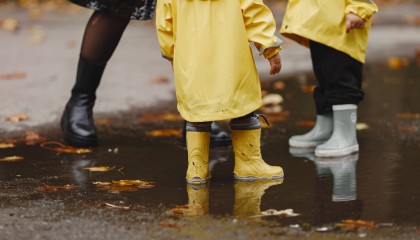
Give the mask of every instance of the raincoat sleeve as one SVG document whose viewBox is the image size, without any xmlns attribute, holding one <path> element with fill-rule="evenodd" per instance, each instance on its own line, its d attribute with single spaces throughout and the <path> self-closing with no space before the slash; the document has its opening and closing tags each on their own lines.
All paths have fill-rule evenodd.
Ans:
<svg viewBox="0 0 420 240">
<path fill-rule="evenodd" d="M 156 28 L 159 42 L 162 54 L 162 56 L 170 61 L 173 61 L 174 51 L 174 34 L 172 20 L 172 9 L 171 0 L 158 0 L 156 10 Z"/>
<path fill-rule="evenodd" d="M 276 23 L 272 14 L 269 8 L 264 4 L 262 0 L 240 0 L 243 14 L 243 17 L 249 41 L 254 43 L 254 44 L 261 54 L 263 54 L 265 58 L 270 58 L 275 55 L 280 51 L 282 41 L 274 35 L 276 30 Z"/>
<path fill-rule="evenodd" d="M 373 1 L 369 0 L 349 0 L 350 4 L 346 6 L 345 13 L 347 14 L 352 13 L 357 15 L 363 19 L 363 20 L 368 21 L 373 15 L 375 13 L 379 10 L 378 9 L 376 5 Z"/>
</svg>

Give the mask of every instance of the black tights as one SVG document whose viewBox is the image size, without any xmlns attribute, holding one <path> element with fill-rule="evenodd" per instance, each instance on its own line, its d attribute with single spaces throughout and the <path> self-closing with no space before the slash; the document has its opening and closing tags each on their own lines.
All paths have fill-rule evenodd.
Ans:
<svg viewBox="0 0 420 240">
<path fill-rule="evenodd" d="M 92 63 L 101 64 L 105 64 L 111 57 L 119 42 L 124 31 L 129 23 L 130 19 L 127 19 L 113 15 L 109 13 L 101 11 L 95 11 L 92 15 L 88 22 L 85 30 L 82 44 L 81 49 L 81 56 L 87 60 Z"/>
</svg>

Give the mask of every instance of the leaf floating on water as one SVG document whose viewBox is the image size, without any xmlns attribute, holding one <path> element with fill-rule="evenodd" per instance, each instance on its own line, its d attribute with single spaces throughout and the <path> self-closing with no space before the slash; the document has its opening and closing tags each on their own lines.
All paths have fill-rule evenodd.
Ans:
<svg viewBox="0 0 420 240">
<path fill-rule="evenodd" d="M 185 205 L 178 205 L 174 208 L 167 211 L 168 214 L 171 215 L 192 216 L 200 216 L 205 214 L 205 212 L 201 204 L 187 204 Z"/>
<path fill-rule="evenodd" d="M 356 129 L 359 130 L 364 130 L 369 129 L 369 125 L 365 123 L 357 123 L 356 125 Z"/>
<path fill-rule="evenodd" d="M 259 217 L 273 216 L 284 217 L 295 217 L 301 215 L 301 214 L 296 213 L 292 210 L 294 209 L 277 210 L 273 209 L 269 209 L 267 210 L 262 212 L 258 215 L 253 216 L 250 218 Z"/>
<path fill-rule="evenodd" d="M 371 229 L 375 227 L 376 226 L 374 221 L 356 220 L 342 220 L 342 222 L 336 225 L 341 228 L 341 229 L 354 231 L 360 228 L 367 228 Z"/>
<path fill-rule="evenodd" d="M 14 122 L 18 122 L 28 120 L 29 118 L 27 114 L 25 113 L 21 113 L 19 114 L 13 115 L 6 117 L 6 121 Z"/>
<path fill-rule="evenodd" d="M 20 156 L 10 156 L 6 157 L 0 158 L 0 162 L 15 162 L 23 160 L 24 158 Z"/>
<path fill-rule="evenodd" d="M 177 228 L 185 226 L 183 224 L 173 220 L 168 220 L 166 221 L 162 221 L 158 224 L 162 227 L 175 227 Z"/>
<path fill-rule="evenodd" d="M 117 181 L 112 181 L 112 183 L 106 182 L 92 182 L 97 186 L 98 190 L 105 190 L 113 192 L 130 192 L 137 191 L 142 188 L 150 188 L 155 186 L 155 183 L 146 181 L 136 180 L 121 180 Z"/>
<path fill-rule="evenodd" d="M 114 167 L 116 166 L 111 167 L 103 166 L 99 166 L 95 167 L 87 167 L 82 169 L 87 170 L 93 172 L 105 172 L 110 171 L 116 168 Z"/>
<path fill-rule="evenodd" d="M 87 148 L 77 148 L 70 146 L 65 145 L 59 142 L 53 141 L 48 141 L 50 142 L 45 142 L 40 145 L 43 148 L 50 150 L 52 150 L 58 153 L 63 153 L 80 154 L 91 153 L 92 151 L 91 149 Z M 58 146 L 56 147 L 51 147 L 53 146 Z"/>
<path fill-rule="evenodd" d="M 146 132 L 147 136 L 154 137 L 167 137 L 172 136 L 181 137 L 182 135 L 182 130 L 178 129 L 167 129 L 163 130 L 158 130 L 148 131 Z"/>
<path fill-rule="evenodd" d="M 43 192 L 56 192 L 60 190 L 70 190 L 75 189 L 80 187 L 78 186 L 72 185 L 66 184 L 68 185 L 60 186 L 50 186 L 46 185 L 39 188 L 40 191 Z"/>
<path fill-rule="evenodd" d="M 277 81 L 279 82 L 275 82 L 272 86 L 272 88 L 277 90 L 281 90 L 285 89 L 285 83 L 282 81 Z"/>
<path fill-rule="evenodd" d="M 109 207 L 118 209 L 129 210 L 130 208 L 131 207 L 123 206 L 119 206 L 108 203 L 104 203 L 104 205 Z"/>
<path fill-rule="evenodd" d="M 8 143 L 0 142 L 0 149 L 5 148 L 11 148 L 15 147 L 15 144 L 11 143 Z"/>
<path fill-rule="evenodd" d="M 420 117 L 420 113 L 397 113 L 396 116 L 397 118 L 408 119 L 419 119 Z"/>
<path fill-rule="evenodd" d="M 166 121 L 177 121 L 182 120 L 182 117 L 178 114 L 165 113 L 163 114 L 151 114 L 142 116 L 139 118 L 139 122 L 144 123 L 153 122 L 161 120 Z"/>
<path fill-rule="evenodd" d="M 307 94 L 312 94 L 314 91 L 316 87 L 316 85 L 303 85 L 305 86 L 301 86 L 302 93 L 303 92 Z"/>
</svg>

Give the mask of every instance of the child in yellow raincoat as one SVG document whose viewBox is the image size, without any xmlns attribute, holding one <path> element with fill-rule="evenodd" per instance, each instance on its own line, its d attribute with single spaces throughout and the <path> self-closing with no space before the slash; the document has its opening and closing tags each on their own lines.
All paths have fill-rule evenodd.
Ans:
<svg viewBox="0 0 420 240">
<path fill-rule="evenodd" d="M 335 157 L 347 155 L 358 151 L 359 147 L 356 136 L 357 104 L 364 99 L 364 94 L 361 88 L 362 74 L 362 68 L 365 61 L 366 47 L 373 14 L 378 10 L 376 5 L 370 0 L 289 0 L 280 32 L 285 36 L 290 38 L 305 46 L 310 48 L 313 67 L 318 83 L 314 93 L 314 97 L 317 114 L 316 123 L 313 129 L 306 134 L 293 136 L 289 140 L 289 146 L 294 147 L 315 147 L 315 155 L 319 157 Z"/>
<path fill-rule="evenodd" d="M 253 42 L 263 56 L 269 60 L 271 74 L 279 73 L 281 66 L 281 61 L 279 56 L 280 46 L 282 41 L 275 36 L 276 24 L 271 12 L 262 0 L 158 0 L 156 10 L 156 27 L 163 57 L 171 61 L 173 65 L 177 100 L 177 107 L 181 115 L 187 122 L 187 135 L 188 167 L 186 177 L 187 182 L 194 184 L 201 184 L 206 182 L 210 177 L 208 162 L 209 154 L 209 133 L 211 121 L 231 119 L 232 140 L 235 156 L 234 175 L 236 179 L 250 180 L 263 179 L 272 179 L 284 177 L 282 167 L 266 165 L 261 156 L 260 143 L 261 125 L 254 111 L 262 105 L 261 96 L 260 81 L 253 57 L 249 42 Z"/>
</svg>

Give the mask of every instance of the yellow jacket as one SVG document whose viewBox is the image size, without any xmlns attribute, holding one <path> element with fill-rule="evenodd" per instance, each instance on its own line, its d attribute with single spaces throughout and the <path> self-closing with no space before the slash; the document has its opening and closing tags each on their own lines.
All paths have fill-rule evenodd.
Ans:
<svg viewBox="0 0 420 240">
<path fill-rule="evenodd" d="M 371 18 L 374 13 L 378 11 L 377 7 L 371 0 L 289 0 L 281 28 L 280 33 L 287 37 L 292 39 L 305 46 L 309 46 L 309 40 L 313 40 L 343 52 L 360 62 L 364 63 L 369 30 L 371 25 Z M 346 33 L 346 15 L 349 13 L 354 13 L 366 21 L 365 29 L 352 29 L 350 33 Z"/>
<path fill-rule="evenodd" d="M 258 109 L 261 105 L 261 93 L 259 77 L 250 47 L 249 42 L 253 42 L 260 52 L 265 55 L 274 49 L 279 50 L 281 42 L 275 35 L 276 25 L 271 11 L 264 5 L 262 0 L 158 0 L 156 10 L 156 27 L 163 57 L 173 61 L 176 93 L 178 103 L 177 107 L 182 117 L 188 121 L 193 122 L 215 121 L 240 117 Z"/>
</svg>

